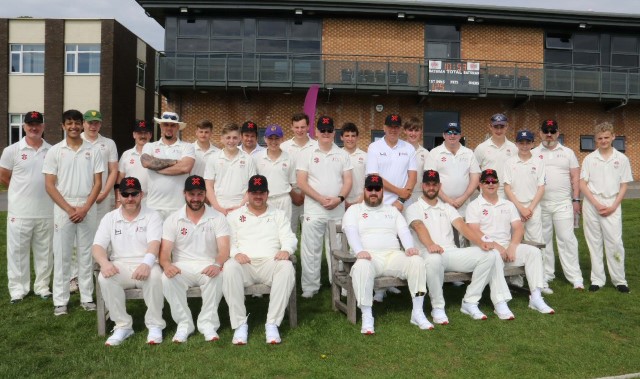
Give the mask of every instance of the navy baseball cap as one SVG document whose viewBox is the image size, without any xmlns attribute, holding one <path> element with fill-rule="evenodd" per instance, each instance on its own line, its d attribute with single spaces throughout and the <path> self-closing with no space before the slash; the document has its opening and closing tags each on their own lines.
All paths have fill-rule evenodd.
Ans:
<svg viewBox="0 0 640 379">
<path fill-rule="evenodd" d="M 134 132 L 147 132 L 151 133 L 152 131 L 150 127 L 149 128 L 149 123 L 148 123 L 144 120 L 136 120 L 135 124 L 134 125 Z"/>
<path fill-rule="evenodd" d="M 444 132 L 445 133 L 451 130 L 458 131 L 456 132 L 461 133 L 461 129 L 458 123 L 454 122 L 450 122 L 445 129 Z"/>
<path fill-rule="evenodd" d="M 508 119 L 507 116 L 501 113 L 497 113 L 499 114 L 494 114 L 491 118 L 491 124 L 492 126 L 501 125 L 505 125 L 508 123 Z"/>
<path fill-rule="evenodd" d="M 141 191 L 141 185 L 140 181 L 136 178 L 134 177 L 126 177 L 121 180 L 121 181 L 118 188 L 121 193 L 125 192 L 126 190 L 130 190 Z"/>
<path fill-rule="evenodd" d="M 320 131 L 326 130 L 332 132 L 334 131 L 334 122 L 332 118 L 328 116 L 320 116 L 317 122 L 317 129 Z"/>
<path fill-rule="evenodd" d="M 367 188 L 367 187 L 371 187 L 382 188 L 383 186 L 383 181 L 382 177 L 377 174 L 369 174 L 365 179 L 364 187 Z"/>
<path fill-rule="evenodd" d="M 402 121 L 400 115 L 398 114 L 389 114 L 385 119 L 385 125 L 388 126 L 400 126 L 402 125 Z"/>
<path fill-rule="evenodd" d="M 36 123 L 40 124 L 44 123 L 43 115 L 40 112 L 36 111 L 32 111 L 25 114 L 24 121 L 25 124 Z"/>
<path fill-rule="evenodd" d="M 258 130 L 258 125 L 252 121 L 248 121 L 244 122 L 241 128 L 241 134 L 244 133 L 255 133 L 257 136 Z"/>
<path fill-rule="evenodd" d="M 518 131 L 516 135 L 516 141 L 524 141 L 522 140 L 530 141 L 534 141 L 534 135 L 531 131 L 527 130 L 520 130 L 522 131 Z"/>
</svg>

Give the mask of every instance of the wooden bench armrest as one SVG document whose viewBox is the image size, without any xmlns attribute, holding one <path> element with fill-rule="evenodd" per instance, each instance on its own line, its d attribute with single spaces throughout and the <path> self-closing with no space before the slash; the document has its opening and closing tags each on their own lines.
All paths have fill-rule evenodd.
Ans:
<svg viewBox="0 0 640 379">
<path fill-rule="evenodd" d="M 348 262 L 351 263 L 356 262 L 357 258 L 349 253 L 342 250 L 337 249 L 333 249 L 335 250 L 332 250 L 332 254 L 335 258 L 344 262 Z"/>
<path fill-rule="evenodd" d="M 541 242 L 532 241 L 522 240 L 522 244 L 530 245 L 538 248 L 541 249 L 545 248 L 546 244 L 545 244 Z"/>
</svg>

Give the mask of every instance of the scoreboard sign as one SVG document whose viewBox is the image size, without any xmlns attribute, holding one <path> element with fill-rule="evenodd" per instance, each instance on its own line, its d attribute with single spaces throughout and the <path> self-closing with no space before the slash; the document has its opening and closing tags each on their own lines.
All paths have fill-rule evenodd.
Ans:
<svg viewBox="0 0 640 379">
<path fill-rule="evenodd" d="M 429 60 L 428 74 L 429 92 L 436 92 L 465 93 L 479 93 L 479 84 L 480 64 L 472 62 L 455 62 L 435 60 Z"/>
</svg>

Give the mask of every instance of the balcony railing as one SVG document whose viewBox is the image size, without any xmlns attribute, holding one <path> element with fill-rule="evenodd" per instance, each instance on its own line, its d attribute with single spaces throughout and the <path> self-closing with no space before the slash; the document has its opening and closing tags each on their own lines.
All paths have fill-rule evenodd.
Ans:
<svg viewBox="0 0 640 379">
<path fill-rule="evenodd" d="M 161 88 L 214 88 L 218 87 L 281 88 L 306 88 L 311 84 L 318 84 L 325 88 L 385 92 L 429 94 L 429 71 L 425 59 L 409 57 L 261 54 L 199 52 L 195 53 L 165 53 L 159 57 L 158 83 Z M 600 66 L 558 65 L 524 62 L 490 61 L 473 61 L 480 63 L 478 95 L 504 94 L 515 95 L 617 98 L 640 98 L 640 70 Z"/>
</svg>

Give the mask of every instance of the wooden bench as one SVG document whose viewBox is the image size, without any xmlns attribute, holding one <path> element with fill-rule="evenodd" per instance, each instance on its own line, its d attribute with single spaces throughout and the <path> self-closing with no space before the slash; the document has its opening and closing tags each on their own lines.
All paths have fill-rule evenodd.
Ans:
<svg viewBox="0 0 640 379">
<path fill-rule="evenodd" d="M 99 336 L 105 336 L 106 332 L 106 322 L 109 317 L 109 313 L 104 301 L 98 279 L 100 271 L 99 267 L 97 263 L 94 272 L 96 283 L 97 328 Z M 290 328 L 297 328 L 297 300 L 296 298 L 297 286 L 295 282 L 289 299 L 288 310 L 288 315 Z M 270 286 L 262 284 L 256 284 L 244 288 L 245 295 L 266 295 L 270 294 Z M 128 289 L 124 291 L 126 300 L 133 299 L 143 299 L 143 294 L 142 289 Z M 190 287 L 187 292 L 187 297 L 201 297 L 201 292 L 199 287 Z M 290 258 L 295 269 L 297 260 L 295 255 L 291 255 Z"/>
<path fill-rule="evenodd" d="M 330 238 L 332 281 L 332 309 L 335 311 L 340 311 L 346 314 L 347 318 L 351 323 L 355 324 L 357 307 L 350 273 L 351 268 L 357 259 L 349 253 L 349 246 L 346 236 L 342 231 L 341 222 L 329 221 L 329 230 Z M 384 289 L 390 287 L 407 287 L 407 281 L 395 277 L 384 276 L 375 278 L 374 285 L 374 289 Z M 472 273 L 454 272 L 446 272 L 444 278 L 444 282 L 462 282 L 471 280 Z M 505 267 L 504 272 L 506 277 L 525 275 L 524 267 Z M 537 247 L 544 247 L 544 244 L 522 241 L 525 243 L 533 245 Z M 346 292 L 346 300 L 343 300 L 341 295 L 343 288 Z M 342 264 L 338 264 L 341 260 Z"/>
</svg>

